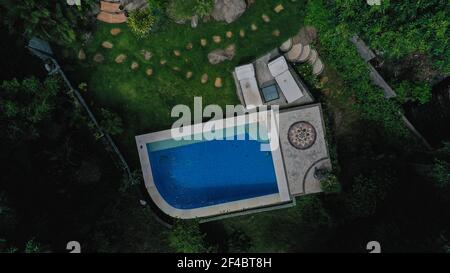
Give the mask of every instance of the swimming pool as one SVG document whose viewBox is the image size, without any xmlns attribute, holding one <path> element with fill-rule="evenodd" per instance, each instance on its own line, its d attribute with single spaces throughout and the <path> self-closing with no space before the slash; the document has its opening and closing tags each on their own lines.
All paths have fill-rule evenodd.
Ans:
<svg viewBox="0 0 450 273">
<path fill-rule="evenodd" d="M 254 123 L 263 124 L 260 119 L 255 117 L 247 122 L 231 126 L 233 134 L 225 133 L 228 139 L 231 135 L 231 140 L 176 140 L 172 138 L 171 130 L 136 137 L 146 186 L 154 202 L 166 213 L 174 217 L 187 218 L 204 217 L 291 201 L 290 200 L 280 149 L 262 151 L 261 146 L 265 144 L 275 147 L 267 137 L 256 136 L 249 131 L 247 125 Z M 217 121 L 216 130 L 223 130 L 230 128 L 220 127 L 227 122 Z"/>
</svg>

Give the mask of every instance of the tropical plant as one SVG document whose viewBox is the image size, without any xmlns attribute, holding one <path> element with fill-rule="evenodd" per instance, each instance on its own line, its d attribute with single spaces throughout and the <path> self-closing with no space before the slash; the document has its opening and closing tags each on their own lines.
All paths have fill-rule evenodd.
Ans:
<svg viewBox="0 0 450 273">
<path fill-rule="evenodd" d="M 116 114 L 106 109 L 102 108 L 101 113 L 102 119 L 100 123 L 103 130 L 107 133 L 111 135 L 117 135 L 122 133 L 123 131 L 123 126 L 122 119 Z"/>
<path fill-rule="evenodd" d="M 138 9 L 131 12 L 130 13 L 127 21 L 129 26 L 131 30 L 138 38 L 142 38 L 147 36 L 151 32 L 153 27 L 157 21 L 150 8 L 145 8 L 147 9 Z"/>
<path fill-rule="evenodd" d="M 171 231 L 168 235 L 169 246 L 177 252 L 182 253 L 202 253 L 211 252 L 210 248 L 206 246 L 206 243 L 204 239 L 205 235 L 201 233 L 198 222 L 194 220 L 186 221 L 188 220 L 178 220 Z"/>
</svg>

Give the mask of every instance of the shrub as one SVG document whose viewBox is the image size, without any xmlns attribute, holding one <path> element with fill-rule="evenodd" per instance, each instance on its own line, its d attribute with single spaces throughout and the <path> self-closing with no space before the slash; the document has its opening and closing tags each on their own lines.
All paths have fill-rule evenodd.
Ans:
<svg viewBox="0 0 450 273">
<path fill-rule="evenodd" d="M 321 188 L 323 192 L 328 193 L 336 193 L 341 191 L 341 187 L 337 177 L 335 175 L 329 174 L 326 178 L 320 181 Z"/>
<path fill-rule="evenodd" d="M 148 35 L 152 30 L 152 29 L 157 21 L 157 20 L 150 8 L 146 9 L 136 10 L 129 13 L 128 24 L 131 30 L 137 37 L 142 38 Z"/>
<path fill-rule="evenodd" d="M 192 16 L 197 15 L 201 17 L 206 16 L 210 14 L 214 6 L 215 0 L 171 0 L 168 5 L 167 10 L 168 16 L 176 21 L 180 21 L 189 20 Z"/>
</svg>

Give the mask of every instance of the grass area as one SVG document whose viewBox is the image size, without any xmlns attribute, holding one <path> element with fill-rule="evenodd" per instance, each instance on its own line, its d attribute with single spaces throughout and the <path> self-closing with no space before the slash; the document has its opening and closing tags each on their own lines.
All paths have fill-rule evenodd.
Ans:
<svg viewBox="0 0 450 273">
<path fill-rule="evenodd" d="M 145 39 L 138 39 L 131 33 L 126 25 L 112 25 L 99 23 L 92 41 L 86 46 L 87 60 L 78 62 L 77 69 L 82 76 L 80 80 L 88 83 L 88 91 L 86 95 L 94 101 L 94 108 L 103 107 L 113 109 L 124 118 L 125 129 L 119 140 L 128 151 L 134 151 L 131 155 L 133 160 L 137 157 L 134 147 L 134 135 L 151 132 L 169 128 L 174 120 L 170 116 L 172 107 L 178 104 L 192 105 L 194 96 L 202 96 L 204 105 L 211 104 L 226 105 L 239 103 L 231 73 L 237 64 L 249 61 L 278 46 L 289 37 L 295 35 L 302 25 L 304 8 L 303 1 L 259 1 L 251 6 L 241 18 L 231 24 L 215 22 L 202 23 L 195 30 L 188 25 L 178 25 L 169 21 L 161 30 Z M 216 48 L 223 48 L 232 44 L 236 45 L 236 55 L 234 59 L 217 65 L 211 65 L 208 61 L 207 54 Z M 91 59 L 96 52 L 104 55 L 105 61 L 99 65 Z M 141 53 L 143 49 L 153 52 L 153 57 L 147 62 Z M 125 63 L 118 64 L 113 60 L 120 54 L 127 54 Z M 111 49 L 104 49 L 101 45 L 103 41 L 111 41 L 115 46 Z M 222 77 L 223 88 L 214 87 L 215 77 Z M 273 9 L 280 2 L 286 8 L 277 15 Z M 111 36 L 110 29 L 120 27 L 122 31 L 118 36 Z M 199 78 L 206 72 L 209 76 L 209 82 L 203 85 Z M 134 71 L 130 68 L 132 61 L 139 62 L 140 68 Z M 215 34 L 221 36 L 222 42 L 217 44 L 211 39 Z M 145 72 L 148 67 L 154 70 L 153 76 L 147 76 Z M 262 19 L 264 13 L 272 20 L 266 24 Z M 193 71 L 192 79 L 186 79 L 186 71 Z M 201 47 L 200 42 L 203 38 L 208 40 L 207 46 Z M 181 50 L 181 57 L 174 56 L 173 50 Z M 251 31 L 251 24 L 256 24 L 259 30 Z M 234 36 L 228 39 L 225 34 L 230 30 Z M 194 45 L 192 50 L 186 50 L 188 42 Z M 277 38 L 271 33 L 279 29 L 280 34 Z M 238 36 L 241 30 L 245 30 L 245 38 Z M 164 66 L 159 63 L 162 59 L 168 60 Z M 173 67 L 179 67 L 181 71 L 174 71 Z"/>
</svg>

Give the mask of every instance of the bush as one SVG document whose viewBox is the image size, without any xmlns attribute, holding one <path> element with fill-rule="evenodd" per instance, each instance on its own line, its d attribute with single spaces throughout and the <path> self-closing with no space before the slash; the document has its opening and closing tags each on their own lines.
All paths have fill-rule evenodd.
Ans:
<svg viewBox="0 0 450 273">
<path fill-rule="evenodd" d="M 429 83 L 414 83 L 407 81 L 402 81 L 401 83 L 397 85 L 395 89 L 399 97 L 403 100 L 410 99 L 414 101 L 416 101 L 422 104 L 429 102 L 432 96 L 432 92 L 431 87 Z"/>
<path fill-rule="evenodd" d="M 137 37 L 142 38 L 148 35 L 152 30 L 157 20 L 156 16 L 155 16 L 150 8 L 147 9 L 137 10 L 130 12 L 128 20 L 128 24 L 131 30 Z"/>
<path fill-rule="evenodd" d="M 202 17 L 206 16 L 210 14 L 214 6 L 215 0 L 171 0 L 168 5 L 167 10 L 168 16 L 173 19 L 177 21 L 183 21 L 188 20 L 195 15 Z"/>
<path fill-rule="evenodd" d="M 323 192 L 328 193 L 337 193 L 341 191 L 341 186 L 339 182 L 337 177 L 334 175 L 331 174 L 321 181 L 320 182 L 321 188 Z"/>
</svg>

